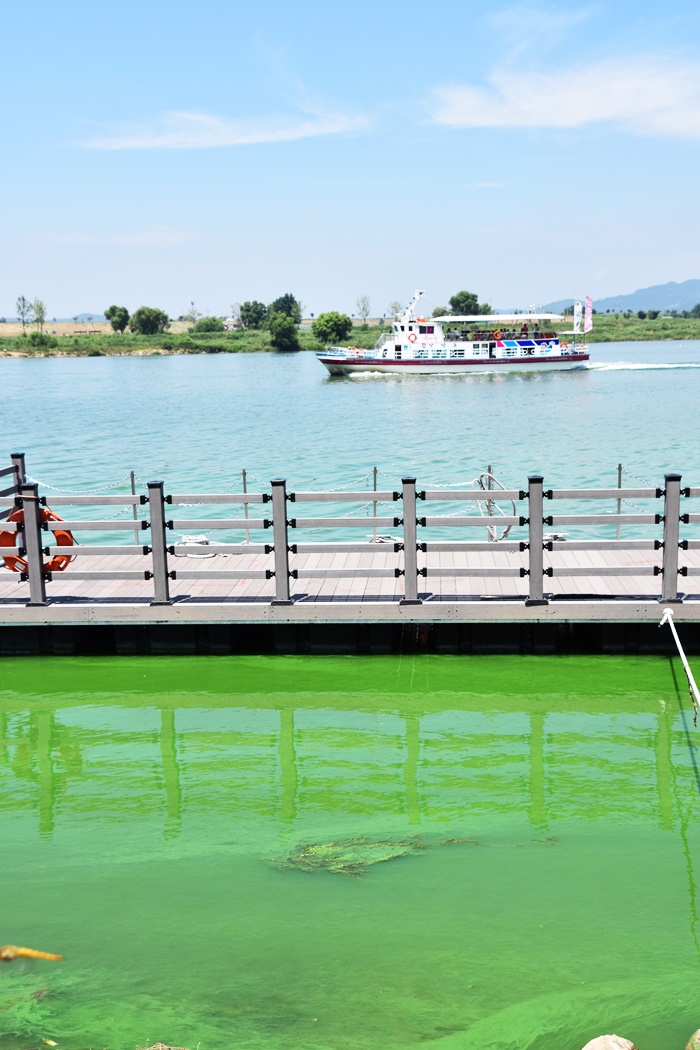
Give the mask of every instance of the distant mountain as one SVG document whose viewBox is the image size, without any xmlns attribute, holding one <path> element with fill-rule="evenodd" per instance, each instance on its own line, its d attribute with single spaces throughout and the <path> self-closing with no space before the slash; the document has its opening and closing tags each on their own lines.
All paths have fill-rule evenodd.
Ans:
<svg viewBox="0 0 700 1050">
<path fill-rule="evenodd" d="M 599 312 L 621 313 L 629 309 L 634 312 L 641 310 L 657 309 L 663 312 L 690 310 L 700 302 L 700 280 L 693 279 L 683 282 L 671 282 L 638 290 L 633 293 L 594 300 L 594 308 Z M 559 312 L 572 304 L 574 298 L 584 301 L 585 296 L 578 295 L 572 298 L 549 303 L 543 308 L 552 312 Z"/>
<path fill-rule="evenodd" d="M 88 318 L 90 318 L 92 322 L 98 323 L 102 323 L 106 321 L 106 319 L 102 313 L 93 313 L 86 312 L 75 315 L 76 321 L 82 323 L 87 322 Z M 66 317 L 64 318 L 57 318 L 57 321 L 62 322 L 69 322 L 74 320 L 74 317 Z"/>
<path fill-rule="evenodd" d="M 89 317 L 91 322 L 98 323 L 104 323 L 106 319 L 103 313 L 97 313 L 93 314 L 87 312 L 78 314 L 73 317 L 58 317 L 54 319 L 52 316 L 48 316 L 45 324 L 49 325 L 55 321 L 58 323 L 67 323 L 75 321 L 77 323 L 86 323 Z M 14 323 L 19 323 L 20 319 L 15 317 L 8 317 L 7 320 Z"/>
</svg>

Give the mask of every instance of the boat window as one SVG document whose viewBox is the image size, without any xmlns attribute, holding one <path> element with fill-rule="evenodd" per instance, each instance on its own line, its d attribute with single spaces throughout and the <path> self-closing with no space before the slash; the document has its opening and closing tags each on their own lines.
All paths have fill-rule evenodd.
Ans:
<svg viewBox="0 0 700 1050">
<path fill-rule="evenodd" d="M 424 335 L 428 334 L 430 335 L 434 334 L 434 326 L 420 325 L 419 328 L 419 334 Z"/>
<path fill-rule="evenodd" d="M 464 358 L 465 354 L 464 349 L 453 349 L 451 356 L 453 357 L 460 358 Z"/>
<path fill-rule="evenodd" d="M 402 357 L 402 347 L 398 345 L 395 349 L 395 359 L 399 361 Z"/>
</svg>

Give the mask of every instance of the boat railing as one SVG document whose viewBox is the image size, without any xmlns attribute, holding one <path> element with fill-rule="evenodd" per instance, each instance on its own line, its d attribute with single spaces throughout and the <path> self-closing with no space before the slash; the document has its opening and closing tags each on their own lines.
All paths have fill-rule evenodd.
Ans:
<svg viewBox="0 0 700 1050">
<path fill-rule="evenodd" d="M 601 599 L 625 594 L 622 577 L 651 578 L 646 593 L 666 602 L 681 600 L 677 578 L 700 575 L 685 553 L 700 550 L 699 514 L 685 509 L 700 498 L 700 487 L 681 487 L 681 474 L 666 474 L 660 487 L 549 489 L 541 475 L 531 474 L 524 489 L 422 488 L 413 477 L 403 477 L 400 487 L 383 490 L 288 491 L 286 479 L 275 479 L 254 493 L 167 493 L 163 481 L 151 481 L 138 494 L 41 494 L 39 483 L 26 481 L 22 456 L 0 474 L 14 479 L 0 499 L 1 512 L 22 511 L 3 523 L 4 541 L 0 558 L 21 558 L 25 567 L 15 578 L 29 585 L 27 605 L 45 605 L 56 585 L 74 581 L 149 581 L 151 604 L 171 604 L 181 581 L 269 581 L 269 588 L 255 599 L 289 604 L 308 596 L 310 581 L 337 579 L 360 581 L 384 577 L 400 579 L 395 600 L 411 604 L 441 597 L 440 577 L 479 579 L 481 593 L 489 576 L 518 580 L 513 599 L 539 604 L 557 597 L 557 581 L 608 577 L 611 581 Z M 229 568 L 230 562 L 204 569 L 197 558 L 244 557 L 239 568 Z M 48 503 L 53 508 L 91 508 L 57 521 L 45 513 Z M 62 571 L 47 570 L 50 560 L 62 555 L 78 558 Z M 54 532 L 70 532 L 79 544 L 71 547 L 54 542 Z M 513 538 L 495 542 L 494 527 L 507 527 Z M 132 532 L 134 542 L 113 542 L 113 535 Z M 485 539 L 473 538 L 479 529 L 487 531 Z M 564 529 L 574 529 L 577 538 L 569 539 Z M 608 532 L 617 528 L 617 539 L 599 533 Z M 632 538 L 620 539 L 622 525 Z M 99 534 L 108 534 L 108 543 L 99 543 Z M 120 558 L 130 559 L 123 569 L 118 568 Z M 95 570 L 86 565 L 101 557 Z M 106 516 L 102 508 L 120 508 Z M 445 564 L 442 556 L 459 554 Z M 509 514 L 496 504 L 507 502 Z"/>
</svg>

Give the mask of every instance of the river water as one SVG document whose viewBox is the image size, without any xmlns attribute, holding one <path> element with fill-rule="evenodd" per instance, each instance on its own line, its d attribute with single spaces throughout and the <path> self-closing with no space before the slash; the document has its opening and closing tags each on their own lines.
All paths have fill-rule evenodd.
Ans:
<svg viewBox="0 0 700 1050">
<path fill-rule="evenodd" d="M 23 1050 L 53 1039 L 61 1047 L 146 1047 L 158 1041 L 205 1050 L 414 1050 L 433 1042 L 439 1050 L 576 1050 L 597 1033 L 616 1030 L 647 1050 L 681 1047 L 700 1022 L 697 857 L 699 844 L 697 742 L 680 669 L 662 659 L 407 656 L 3 660 L 0 687 L 0 841 L 3 845 L 0 940 L 63 953 L 65 963 L 3 966 L 0 983 L 0 1050 Z M 656 485 L 670 468 L 700 484 L 700 343 L 594 345 L 592 367 L 569 373 L 330 379 L 311 354 L 0 360 L 4 452 L 25 451 L 29 475 L 57 488 L 103 488 L 134 470 L 140 480 L 161 476 L 170 490 L 240 488 L 242 467 L 257 481 L 286 475 L 292 487 L 365 486 L 375 465 L 390 488 L 404 471 L 426 484 L 466 483 L 489 463 L 507 486 L 525 487 L 527 473 L 541 471 L 550 485 L 615 485 L 618 465 Z M 299 867 L 301 846 L 371 851 L 368 841 L 406 855 L 368 867 L 361 877 Z"/>
<path fill-rule="evenodd" d="M 550 485 L 615 485 L 618 465 L 657 484 L 668 469 L 681 471 L 688 482 L 700 484 L 700 341 L 593 345 L 591 367 L 575 371 L 447 376 L 359 376 L 330 378 L 312 353 L 0 360 L 4 451 L 26 451 L 28 474 L 61 488 L 92 488 L 118 480 L 133 469 L 141 479 L 163 478 L 169 491 L 183 491 L 182 486 L 214 492 L 235 484 L 242 468 L 264 481 L 287 476 L 291 487 L 366 484 L 366 475 L 375 466 L 391 477 L 379 483 L 391 487 L 402 473 L 415 473 L 422 485 L 469 481 L 489 464 L 507 487 L 525 488 L 527 473 L 542 472 Z"/>
<path fill-rule="evenodd" d="M 418 657 L 85 658 L 5 659 L 0 687 L 0 838 L 3 848 L 0 940 L 64 954 L 64 963 L 3 964 L 0 974 L 0 1049 L 23 1050 L 53 1039 L 60 1047 L 132 1050 L 158 1042 L 204 1050 L 490 1050 L 577 1050 L 598 1033 L 618 1031 L 644 1050 L 679 1050 L 700 1022 L 699 972 L 697 739 L 680 670 L 659 658 Z M 303 848 L 317 858 L 335 855 L 335 870 L 304 862 Z"/>
</svg>

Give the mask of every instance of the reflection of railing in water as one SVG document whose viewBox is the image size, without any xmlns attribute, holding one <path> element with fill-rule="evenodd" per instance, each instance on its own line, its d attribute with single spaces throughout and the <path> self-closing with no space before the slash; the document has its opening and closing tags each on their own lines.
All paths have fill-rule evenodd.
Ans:
<svg viewBox="0 0 700 1050">
<path fill-rule="evenodd" d="M 426 821 L 468 822 L 474 818 L 519 816 L 541 831 L 564 812 L 636 814 L 654 798 L 655 818 L 661 828 L 672 828 L 676 820 L 672 792 L 685 775 L 682 764 L 673 773 L 674 713 L 670 707 L 619 727 L 616 714 L 589 716 L 604 721 L 587 735 L 576 729 L 574 714 L 526 710 L 506 714 L 451 711 L 424 713 L 383 712 L 383 733 L 377 736 L 375 715 L 328 710 L 322 723 L 293 708 L 255 713 L 246 730 L 229 727 L 213 730 L 178 727 L 178 712 L 175 708 L 155 710 L 153 725 L 139 731 L 103 725 L 98 729 L 60 723 L 61 709 L 1 715 L 0 725 L 0 812 L 37 811 L 39 833 L 50 837 L 66 820 L 126 822 L 162 815 L 164 837 L 179 836 L 184 812 L 240 814 L 290 825 L 316 812 L 352 812 L 417 826 Z M 108 763 L 104 774 L 90 750 L 102 753 L 112 744 L 132 749 L 117 769 Z M 595 777 L 590 777 L 591 741 L 606 739 L 606 759 L 595 758 Z M 613 799 L 601 761 L 608 761 L 609 777 L 618 779 Z M 160 787 L 152 778 L 153 760 L 160 753 Z M 678 730 L 678 754 L 688 751 L 685 738 Z M 200 762 L 207 767 L 206 785 L 199 783 Z"/>
</svg>

